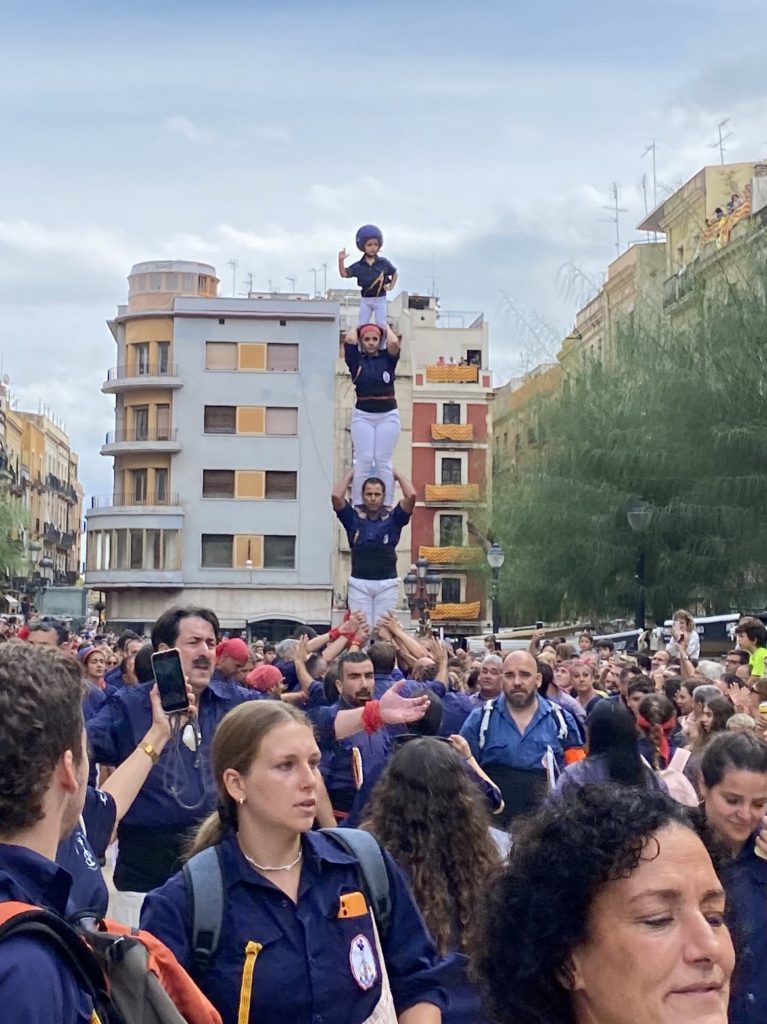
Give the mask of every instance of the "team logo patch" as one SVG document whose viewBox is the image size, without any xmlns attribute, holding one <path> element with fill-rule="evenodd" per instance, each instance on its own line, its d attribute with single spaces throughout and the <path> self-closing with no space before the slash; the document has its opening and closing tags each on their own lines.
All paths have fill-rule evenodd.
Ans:
<svg viewBox="0 0 767 1024">
<path fill-rule="evenodd" d="M 367 937 L 359 933 L 352 941 L 350 948 L 349 957 L 351 971 L 359 987 L 365 991 L 371 989 L 378 979 L 378 970 L 371 945 Z"/>
<path fill-rule="evenodd" d="M 389 372 L 390 371 L 384 371 L 383 374 L 383 379 L 384 383 L 388 384 L 391 380 L 391 376 Z"/>
</svg>

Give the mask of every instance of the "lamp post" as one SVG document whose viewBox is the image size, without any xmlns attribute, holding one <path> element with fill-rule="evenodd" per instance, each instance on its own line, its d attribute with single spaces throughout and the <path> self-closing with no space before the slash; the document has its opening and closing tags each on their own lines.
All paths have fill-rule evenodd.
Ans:
<svg viewBox="0 0 767 1024">
<path fill-rule="evenodd" d="M 501 547 L 497 542 L 493 542 L 488 550 L 486 558 L 491 571 L 491 588 L 492 630 L 495 635 L 499 629 L 498 602 L 498 592 L 500 571 L 505 561 L 505 555 Z"/>
<path fill-rule="evenodd" d="M 646 602 L 646 594 L 645 573 L 646 569 L 645 546 L 642 536 L 648 529 L 652 520 L 654 510 L 651 504 L 641 499 L 637 498 L 631 501 L 626 510 L 627 521 L 632 531 L 638 535 L 638 546 L 635 575 L 637 587 L 635 618 L 635 628 L 645 630 Z"/>
<path fill-rule="evenodd" d="M 441 578 L 439 573 L 429 571 L 429 562 L 423 558 L 419 558 L 408 574 L 404 578 L 403 582 L 408 606 L 411 612 L 419 611 L 419 624 L 422 630 L 427 626 L 426 612 L 435 607 L 441 584 Z"/>
</svg>

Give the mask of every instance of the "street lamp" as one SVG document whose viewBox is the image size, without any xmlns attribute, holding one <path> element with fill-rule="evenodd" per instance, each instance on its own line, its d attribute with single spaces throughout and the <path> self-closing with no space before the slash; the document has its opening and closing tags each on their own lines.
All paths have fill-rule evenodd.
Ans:
<svg viewBox="0 0 767 1024">
<path fill-rule="evenodd" d="M 645 563 L 645 547 L 642 536 L 650 526 L 654 512 L 654 508 L 650 503 L 636 497 L 627 505 L 626 514 L 628 523 L 632 531 L 638 535 L 638 546 L 635 577 L 637 584 L 637 592 L 635 616 L 635 628 L 645 630 L 646 604 Z"/>
<path fill-rule="evenodd" d="M 505 560 L 505 555 L 500 545 L 496 542 L 491 544 L 486 556 L 488 564 L 491 570 L 491 595 L 492 617 L 492 629 L 494 634 L 498 632 L 499 628 L 498 607 L 498 602 L 497 598 L 500 572 Z"/>
<path fill-rule="evenodd" d="M 415 564 L 411 566 L 410 572 L 403 579 L 404 588 L 408 606 L 411 612 L 419 611 L 419 624 L 423 630 L 427 625 L 426 611 L 435 607 L 441 586 L 441 578 L 438 572 L 429 572 L 429 562 L 424 558 L 419 558 Z"/>
</svg>

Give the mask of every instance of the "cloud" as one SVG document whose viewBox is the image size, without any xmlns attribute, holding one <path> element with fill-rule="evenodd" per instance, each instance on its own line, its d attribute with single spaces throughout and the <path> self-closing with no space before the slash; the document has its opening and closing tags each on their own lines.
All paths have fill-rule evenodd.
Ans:
<svg viewBox="0 0 767 1024">
<path fill-rule="evenodd" d="M 213 141 L 213 133 L 208 129 L 199 126 L 185 116 L 176 115 L 165 119 L 164 124 L 169 131 L 179 135 L 196 144 L 207 144 Z"/>
<path fill-rule="evenodd" d="M 252 125 L 250 131 L 256 136 L 266 140 L 279 142 L 287 144 L 293 142 L 293 137 L 288 129 L 282 126 L 266 124 L 261 124 L 257 125 Z"/>
<path fill-rule="evenodd" d="M 117 232 L 91 227 L 57 229 L 23 219 L 12 221 L 0 221 L 0 250 L 4 246 L 27 256 L 50 255 L 73 257 L 83 265 L 102 271 L 106 269 L 124 271 L 129 256 L 123 241 Z"/>
</svg>

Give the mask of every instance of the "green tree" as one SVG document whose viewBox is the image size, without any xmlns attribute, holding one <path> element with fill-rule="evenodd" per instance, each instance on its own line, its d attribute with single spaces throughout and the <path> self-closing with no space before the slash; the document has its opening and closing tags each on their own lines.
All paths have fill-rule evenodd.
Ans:
<svg viewBox="0 0 767 1024">
<path fill-rule="evenodd" d="M 21 503 L 6 492 L 0 491 L 0 591 L 14 575 L 22 575 L 26 567 L 22 531 L 28 524 L 28 514 Z"/>
<path fill-rule="evenodd" d="M 507 620 L 519 622 L 587 616 L 596 618 L 631 617 L 637 593 L 635 574 L 640 542 L 644 547 L 648 618 L 668 615 L 674 606 L 701 606 L 711 612 L 764 605 L 767 593 L 767 311 L 760 295 L 727 287 L 714 302 L 701 292 L 690 294 L 684 322 L 663 320 L 640 328 L 628 317 L 617 332 L 614 361 L 607 367 L 594 362 L 537 411 L 541 444 L 537 455 L 517 469 L 500 466 L 494 484 L 494 529 L 507 555 L 501 582 L 501 599 Z M 641 535 L 631 532 L 626 515 L 627 506 L 638 497 L 652 505 L 651 527 Z"/>
</svg>

